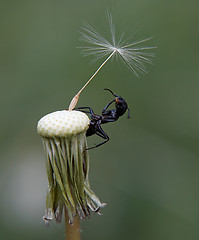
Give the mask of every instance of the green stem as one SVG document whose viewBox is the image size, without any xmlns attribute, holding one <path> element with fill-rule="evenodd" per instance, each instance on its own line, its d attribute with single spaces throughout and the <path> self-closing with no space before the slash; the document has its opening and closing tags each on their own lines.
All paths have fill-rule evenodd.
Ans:
<svg viewBox="0 0 199 240">
<path fill-rule="evenodd" d="M 81 239 L 80 232 L 80 220 L 78 214 L 76 216 L 74 220 L 73 224 L 71 224 L 69 223 L 69 219 L 68 214 L 66 208 L 65 209 L 65 234 L 66 238 L 64 239 L 69 240 L 79 240 Z"/>
</svg>

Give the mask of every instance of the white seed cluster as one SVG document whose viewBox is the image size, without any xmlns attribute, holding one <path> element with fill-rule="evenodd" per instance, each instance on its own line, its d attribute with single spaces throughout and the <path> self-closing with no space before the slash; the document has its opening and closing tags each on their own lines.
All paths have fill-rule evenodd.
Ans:
<svg viewBox="0 0 199 240">
<path fill-rule="evenodd" d="M 57 111 L 46 115 L 39 120 L 37 127 L 38 134 L 42 136 L 49 137 L 63 137 L 80 133 L 87 130 L 88 129 L 90 120 L 86 114 L 80 111 L 73 111 L 64 110 L 60 111 Z"/>
</svg>

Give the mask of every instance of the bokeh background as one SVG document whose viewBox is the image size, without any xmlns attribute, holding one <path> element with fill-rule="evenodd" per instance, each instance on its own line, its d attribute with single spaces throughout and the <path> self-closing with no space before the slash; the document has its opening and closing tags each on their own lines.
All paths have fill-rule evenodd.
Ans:
<svg viewBox="0 0 199 240">
<path fill-rule="evenodd" d="M 22 0 L 14 1 L 0 0 L 0 103 L 1 107 L 0 126 L 0 239 L 30 239 L 64 239 L 64 226 L 52 223 L 48 229 L 41 220 L 44 212 L 47 184 L 42 143 L 36 131 L 37 121 L 47 113 L 67 108 L 70 100 L 96 69 L 101 61 L 92 63 L 92 59 L 80 56 L 79 30 L 84 20 L 104 32 L 106 7 L 112 11 L 118 30 L 133 33 L 140 29 L 138 38 L 154 37 L 148 45 L 157 46 L 153 67 L 148 65 L 148 73 L 137 78 L 122 64 L 114 60 L 106 65 L 82 94 L 78 106 L 91 106 L 98 114 L 112 98 L 109 93 L 101 91 L 104 87 L 109 88 L 127 100 L 131 111 L 131 119 L 127 120 L 125 116 L 114 123 L 103 127 L 112 140 L 98 149 L 90 151 L 90 180 L 92 187 L 102 201 L 107 202 L 107 207 L 103 209 L 103 216 L 96 215 L 82 223 L 82 239 L 95 239 L 178 240 L 199 240 L 199 234 L 199 120 L 199 90 L 198 47 L 199 37 L 198 24 L 199 20 L 198 11 L 199 6 L 198 1 L 141 0 L 80 1 L 54 0 Z M 102 141 L 95 136 L 88 139 L 90 145 Z"/>
</svg>

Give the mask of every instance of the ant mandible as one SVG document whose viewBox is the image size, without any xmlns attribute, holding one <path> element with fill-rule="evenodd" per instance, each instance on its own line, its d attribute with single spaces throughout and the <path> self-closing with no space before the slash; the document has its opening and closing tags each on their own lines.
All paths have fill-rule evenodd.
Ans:
<svg viewBox="0 0 199 240">
<path fill-rule="evenodd" d="M 121 117 L 128 109 L 128 118 L 130 118 L 130 113 L 127 102 L 126 103 L 125 99 L 115 94 L 109 89 L 105 88 L 104 90 L 110 91 L 115 98 L 115 99 L 108 103 L 104 108 L 102 112 L 102 115 L 99 115 L 95 114 L 93 110 L 89 107 L 84 107 L 74 108 L 76 109 L 86 113 L 90 113 L 91 120 L 90 121 L 89 127 L 86 133 L 86 137 L 91 136 L 95 134 L 104 139 L 106 140 L 96 145 L 92 147 L 87 148 L 86 150 L 88 150 L 99 147 L 109 141 L 109 137 L 108 136 L 103 130 L 100 125 L 103 124 L 117 121 L 119 117 Z M 107 110 L 108 108 L 112 103 L 115 103 L 115 109 Z M 90 111 L 85 111 L 84 109 L 88 109 Z"/>
</svg>

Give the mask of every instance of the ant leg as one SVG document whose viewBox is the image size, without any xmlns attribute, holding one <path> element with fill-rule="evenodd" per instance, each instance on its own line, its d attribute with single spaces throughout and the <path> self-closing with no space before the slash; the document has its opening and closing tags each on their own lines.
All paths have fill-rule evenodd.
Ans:
<svg viewBox="0 0 199 240">
<path fill-rule="evenodd" d="M 93 110 L 89 107 L 78 107 L 73 110 L 78 110 L 89 109 L 89 111 L 83 111 L 81 112 L 90 113 L 92 116 L 94 114 Z"/>
<path fill-rule="evenodd" d="M 111 104 L 115 102 L 115 99 L 113 100 L 105 106 L 102 112 L 102 115 L 104 113 Z"/>
<path fill-rule="evenodd" d="M 81 112 L 90 114 L 90 111 L 81 110 Z M 74 110 L 76 110 L 75 108 Z"/>
<path fill-rule="evenodd" d="M 110 138 L 108 136 L 103 130 L 100 126 L 98 123 L 98 131 L 96 132 L 96 136 L 97 135 L 102 138 L 105 139 L 107 139 L 101 143 L 98 144 L 92 147 L 87 148 L 86 150 L 90 150 L 98 147 L 104 144 L 110 140 Z"/>
<path fill-rule="evenodd" d="M 104 117 L 104 118 L 102 122 L 102 124 L 113 122 L 117 121 L 118 117 L 114 116 L 116 117 L 111 117 L 113 116 L 109 117 L 108 116 Z"/>
</svg>

